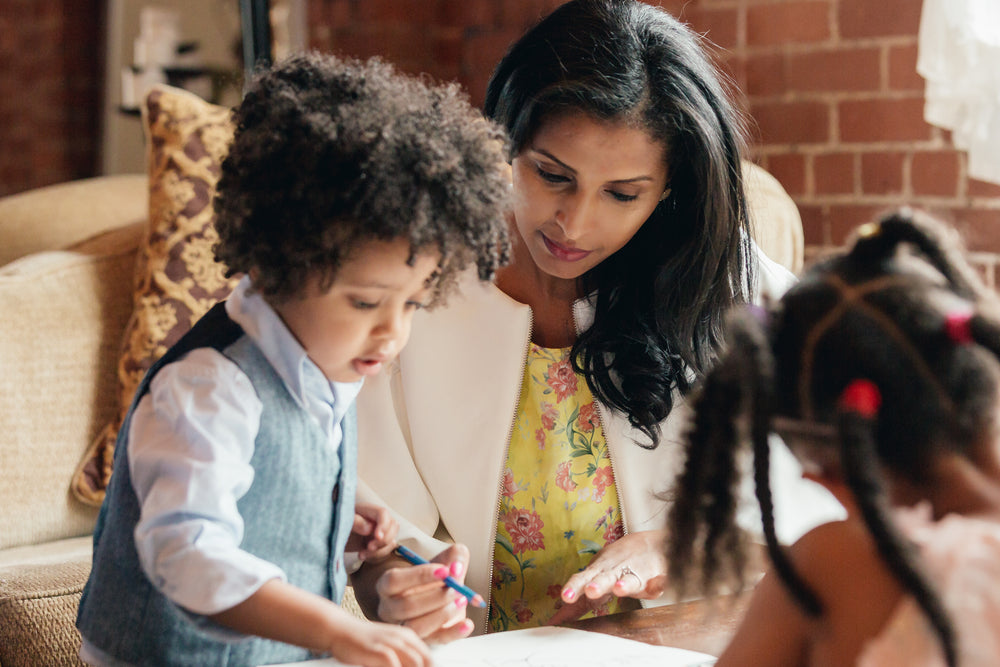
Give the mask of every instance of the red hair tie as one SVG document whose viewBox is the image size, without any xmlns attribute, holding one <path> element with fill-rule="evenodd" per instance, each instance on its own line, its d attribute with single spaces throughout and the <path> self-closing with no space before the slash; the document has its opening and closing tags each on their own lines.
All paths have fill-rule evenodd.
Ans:
<svg viewBox="0 0 1000 667">
<path fill-rule="evenodd" d="M 973 341 L 971 326 L 972 313 L 967 311 L 948 313 L 945 318 L 945 330 L 946 334 L 951 341 L 957 344 L 966 344 Z"/>
<path fill-rule="evenodd" d="M 840 405 L 842 409 L 854 412 L 868 419 L 872 419 L 876 416 L 881 405 L 881 395 L 877 386 L 868 379 L 855 379 L 848 384 L 840 396 Z"/>
</svg>

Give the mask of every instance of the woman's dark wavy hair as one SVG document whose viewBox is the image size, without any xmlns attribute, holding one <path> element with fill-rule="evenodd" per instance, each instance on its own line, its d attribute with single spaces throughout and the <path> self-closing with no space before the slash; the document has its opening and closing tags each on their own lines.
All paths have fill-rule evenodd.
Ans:
<svg viewBox="0 0 1000 667">
<path fill-rule="evenodd" d="M 575 341 L 572 357 L 598 399 L 624 413 L 657 446 L 660 422 L 673 410 L 672 388 L 686 389 L 709 368 L 722 341 L 722 315 L 730 306 L 748 301 L 754 281 L 748 215 L 741 169 L 744 121 L 728 98 L 719 75 L 695 34 L 663 10 L 632 0 L 573 0 L 556 9 L 510 47 L 489 81 L 484 108 L 487 115 L 508 129 L 513 157 L 529 144 L 542 122 L 553 115 L 582 111 L 598 119 L 625 122 L 642 128 L 667 147 L 670 192 L 627 245 L 583 277 L 584 291 L 596 294 L 595 322 Z"/>
<path fill-rule="evenodd" d="M 837 463 L 885 564 L 924 610 L 940 638 L 950 665 L 956 662 L 955 632 L 936 592 L 921 571 L 915 550 L 890 521 L 882 471 L 889 471 L 916 484 L 928 482 L 929 463 L 944 453 L 969 454 L 994 430 L 1000 382 L 1000 322 L 995 295 L 987 291 L 965 258 L 956 234 L 926 215 L 905 209 L 859 229 L 851 249 L 818 263 L 783 297 L 765 326 L 747 312 L 733 313 L 728 350 L 700 388 L 695 404 L 696 419 L 688 440 L 686 465 L 670 495 L 675 502 L 670 512 L 669 579 L 683 589 L 696 565 L 700 565 L 702 590 L 709 591 L 722 577 L 742 576 L 742 543 L 735 522 L 738 449 L 747 438 L 752 444 L 757 495 L 762 512 L 764 535 L 775 570 L 808 614 L 819 615 L 823 604 L 797 573 L 776 538 L 769 475 L 769 434 L 775 416 L 809 427 L 822 424 L 833 436 L 811 440 Z M 882 402 L 874 417 L 846 408 L 840 398 L 846 388 L 859 378 L 876 385 Z M 949 315 L 969 314 L 969 341 L 949 333 Z"/>
<path fill-rule="evenodd" d="M 429 248 L 440 249 L 442 256 L 433 286 L 433 302 L 439 302 L 459 271 L 473 261 L 482 279 L 487 279 L 509 258 L 505 216 L 509 203 L 509 182 L 503 170 L 505 132 L 470 106 L 457 85 L 439 85 L 397 73 L 392 66 L 377 59 L 363 61 L 311 53 L 290 58 L 256 75 L 234 117 L 237 125 L 233 143 L 223 163 L 215 203 L 219 239 L 214 252 L 232 274 L 255 269 L 254 289 L 277 300 L 296 296 L 309 276 L 322 275 L 321 285 L 328 287 L 344 261 L 360 241 L 407 239 L 414 254 Z"/>
</svg>

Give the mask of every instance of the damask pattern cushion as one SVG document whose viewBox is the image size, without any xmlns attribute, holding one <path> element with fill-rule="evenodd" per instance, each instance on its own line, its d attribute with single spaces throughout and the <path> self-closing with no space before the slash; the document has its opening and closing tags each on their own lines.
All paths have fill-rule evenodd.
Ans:
<svg viewBox="0 0 1000 667">
<path fill-rule="evenodd" d="M 222 162 L 233 136 L 231 109 L 213 105 L 186 91 L 162 85 L 152 88 L 142 108 L 149 179 L 149 217 L 147 234 L 139 250 L 135 275 L 134 310 L 124 333 L 118 371 L 120 410 L 114 419 L 103 428 L 76 470 L 72 485 L 73 494 L 85 504 L 100 505 L 110 477 L 116 436 L 138 385 L 146 371 L 214 304 L 228 296 L 239 277 L 225 278 L 225 267 L 214 260 L 212 248 L 217 239 L 212 201 Z"/>
</svg>

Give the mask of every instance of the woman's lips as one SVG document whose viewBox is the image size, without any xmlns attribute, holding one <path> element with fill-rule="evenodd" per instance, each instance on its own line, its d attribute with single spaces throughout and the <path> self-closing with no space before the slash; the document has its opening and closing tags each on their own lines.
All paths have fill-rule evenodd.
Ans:
<svg viewBox="0 0 1000 667">
<path fill-rule="evenodd" d="M 543 234 L 541 234 L 543 241 L 548 251 L 555 257 L 560 260 L 570 262 L 578 261 L 589 255 L 591 251 L 571 248 L 553 241 Z"/>
</svg>

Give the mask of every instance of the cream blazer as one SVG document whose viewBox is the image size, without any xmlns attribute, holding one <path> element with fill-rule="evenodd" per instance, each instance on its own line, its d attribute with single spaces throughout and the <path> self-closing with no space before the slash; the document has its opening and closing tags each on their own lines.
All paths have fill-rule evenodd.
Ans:
<svg viewBox="0 0 1000 667">
<path fill-rule="evenodd" d="M 531 308 L 508 297 L 491 283 L 482 283 L 470 272 L 445 307 L 415 316 L 410 341 L 396 362 L 384 372 L 367 380 L 357 400 L 359 451 L 360 500 L 383 503 L 394 511 L 400 523 L 400 540 L 429 559 L 445 547 L 434 537 L 466 544 L 471 556 L 465 583 L 485 597 L 489 597 L 501 478 L 518 403 L 531 327 Z M 598 403 L 619 495 L 626 533 L 665 528 L 667 504 L 656 496 L 669 487 L 682 464 L 682 440 L 691 410 L 678 393 L 671 413 L 662 425 L 661 444 L 652 451 L 634 443 L 647 441 L 620 413 Z M 835 500 L 817 485 L 801 480 L 799 469 L 782 445 L 785 455 L 772 455 L 775 463 L 777 518 L 783 539 L 795 539 L 804 529 L 843 514 Z M 758 293 L 779 297 L 794 280 L 792 274 L 759 253 Z M 594 313 L 588 300 L 579 300 L 573 308 L 579 329 L 588 326 Z M 750 482 L 741 525 L 760 525 Z M 485 626 L 485 611 L 469 607 L 469 615 L 480 633 Z M 796 497 L 789 500 L 785 481 L 798 488 L 787 489 Z"/>
</svg>

